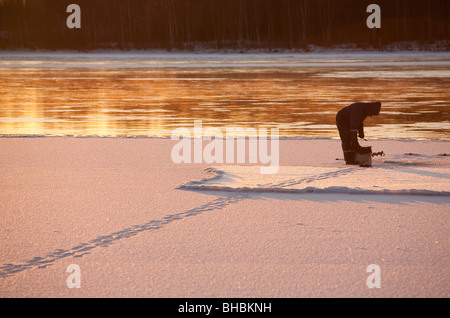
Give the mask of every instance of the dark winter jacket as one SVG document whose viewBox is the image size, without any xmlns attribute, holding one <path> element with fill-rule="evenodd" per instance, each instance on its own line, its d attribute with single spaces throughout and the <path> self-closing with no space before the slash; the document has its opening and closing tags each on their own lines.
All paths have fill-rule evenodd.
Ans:
<svg viewBox="0 0 450 318">
<path fill-rule="evenodd" d="M 369 116 L 377 116 L 380 112 L 381 106 L 381 102 L 367 103 L 357 102 L 345 107 L 338 112 L 336 116 L 336 122 L 340 130 L 347 130 L 352 142 L 357 144 L 357 133 L 360 138 L 364 138 L 364 130 L 363 121 Z"/>
</svg>

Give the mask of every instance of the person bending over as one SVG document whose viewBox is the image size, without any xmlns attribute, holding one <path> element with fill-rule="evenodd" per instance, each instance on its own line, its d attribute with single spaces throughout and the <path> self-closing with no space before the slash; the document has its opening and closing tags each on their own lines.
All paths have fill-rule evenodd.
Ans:
<svg viewBox="0 0 450 318">
<path fill-rule="evenodd" d="M 339 133 L 346 164 L 356 164 L 355 159 L 355 153 L 361 151 L 361 146 L 359 145 L 358 138 L 365 138 L 363 122 L 369 116 L 375 116 L 379 115 L 382 103 L 378 102 L 369 103 L 357 102 L 343 108 L 336 114 L 336 123 Z"/>
</svg>

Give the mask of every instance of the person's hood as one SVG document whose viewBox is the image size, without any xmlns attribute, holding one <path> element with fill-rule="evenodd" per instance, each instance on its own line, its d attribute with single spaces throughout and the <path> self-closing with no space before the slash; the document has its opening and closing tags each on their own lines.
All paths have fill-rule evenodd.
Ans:
<svg viewBox="0 0 450 318">
<path fill-rule="evenodd" d="M 381 108 L 381 104 L 380 102 L 377 102 L 373 103 L 369 103 L 365 105 L 365 112 L 367 116 L 378 116 L 380 112 Z"/>
</svg>

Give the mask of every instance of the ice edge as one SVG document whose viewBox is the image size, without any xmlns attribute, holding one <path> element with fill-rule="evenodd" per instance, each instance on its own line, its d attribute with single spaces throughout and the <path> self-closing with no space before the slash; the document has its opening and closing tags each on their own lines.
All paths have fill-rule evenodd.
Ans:
<svg viewBox="0 0 450 318">
<path fill-rule="evenodd" d="M 387 189 L 377 190 L 362 189 L 357 187 L 353 188 L 341 186 L 335 186 L 323 188 L 313 187 L 307 187 L 299 189 L 292 189 L 280 187 L 239 187 L 217 186 L 205 184 L 205 183 L 222 178 L 225 172 L 211 167 L 204 170 L 210 175 L 198 181 L 190 181 L 183 183 L 176 188 L 181 190 L 204 191 L 240 192 L 261 193 L 312 193 L 329 194 L 333 193 L 348 194 L 370 194 L 393 195 L 413 195 L 436 196 L 450 196 L 450 192 L 446 191 L 437 191 L 422 189 L 407 189 L 391 190 Z"/>
</svg>

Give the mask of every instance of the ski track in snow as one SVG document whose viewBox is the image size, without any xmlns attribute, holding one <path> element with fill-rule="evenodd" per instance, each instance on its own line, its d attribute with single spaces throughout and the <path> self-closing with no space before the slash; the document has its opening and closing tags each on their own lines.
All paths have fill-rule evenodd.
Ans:
<svg viewBox="0 0 450 318">
<path fill-rule="evenodd" d="M 200 206 L 178 213 L 168 215 L 160 219 L 150 221 L 146 223 L 132 226 L 116 232 L 106 235 L 100 236 L 87 242 L 84 242 L 67 249 L 58 249 L 51 252 L 44 256 L 37 256 L 21 263 L 16 264 L 8 263 L 0 267 L 0 278 L 10 276 L 30 269 L 45 268 L 52 265 L 58 261 L 70 257 L 83 257 L 99 247 L 106 247 L 123 239 L 130 238 L 142 233 L 161 229 L 175 221 L 184 219 L 188 217 L 195 216 L 210 211 L 223 209 L 232 204 L 243 200 L 247 198 L 249 194 L 241 194 L 236 196 L 222 196 Z"/>
<path fill-rule="evenodd" d="M 292 193 L 333 193 L 366 194 L 413 195 L 429 195 L 450 196 L 450 188 L 445 180 L 450 180 L 450 171 L 446 156 L 441 155 L 437 157 L 414 154 L 405 154 L 397 158 L 381 161 L 374 167 L 362 168 L 356 166 L 352 166 L 341 169 L 336 167 L 280 167 L 279 175 L 273 175 L 264 176 L 259 174 L 259 170 L 254 167 L 236 166 L 211 167 L 206 169 L 210 176 L 199 181 L 189 181 L 182 184 L 177 188 L 185 190 L 243 192 L 264 193 L 269 192 Z"/>
<path fill-rule="evenodd" d="M 65 249 L 57 249 L 44 256 L 37 256 L 23 262 L 14 264 L 10 263 L 0 266 L 0 278 L 11 276 L 29 269 L 45 268 L 63 259 L 70 257 L 83 257 L 99 247 L 107 247 L 121 240 L 133 237 L 142 233 L 161 229 L 173 222 L 214 210 L 220 210 L 256 195 L 272 192 L 279 193 L 325 193 L 409 195 L 433 195 L 450 196 L 450 191 L 438 191 L 414 189 L 394 190 L 367 190 L 356 187 L 352 188 L 341 186 L 333 186 L 321 189 L 313 186 L 307 186 L 303 188 L 291 188 L 302 184 L 307 185 L 316 182 L 340 177 L 351 176 L 362 169 L 370 169 L 364 171 L 370 171 L 374 168 L 361 168 L 353 166 L 343 168 L 317 167 L 308 167 L 312 169 L 317 168 L 325 171 L 300 178 L 289 177 L 282 182 L 274 183 L 258 184 L 253 187 L 246 187 L 214 186 L 214 182 L 220 182 L 227 177 L 226 165 L 223 170 L 211 167 L 204 170 L 210 175 L 198 181 L 191 181 L 181 184 L 177 189 L 199 191 L 221 191 L 222 195 L 205 204 L 182 212 L 171 214 L 159 219 L 151 220 L 143 224 L 133 226 L 105 235 L 99 236 L 87 242 L 80 243 L 75 246 Z M 377 167 L 390 171 L 399 171 L 411 174 L 413 179 L 419 175 L 450 180 L 450 174 L 441 172 L 442 170 L 447 171 L 449 169 L 440 169 L 436 171 L 429 171 L 417 169 L 411 167 L 435 165 L 428 160 L 435 160 L 431 157 L 414 154 L 406 154 L 399 159 L 412 158 L 414 160 L 404 161 L 398 161 L 399 158 L 384 161 L 384 166 Z M 442 156 L 440 166 L 447 166 L 446 157 Z M 250 167 L 234 166 L 243 169 L 247 169 Z"/>
</svg>

